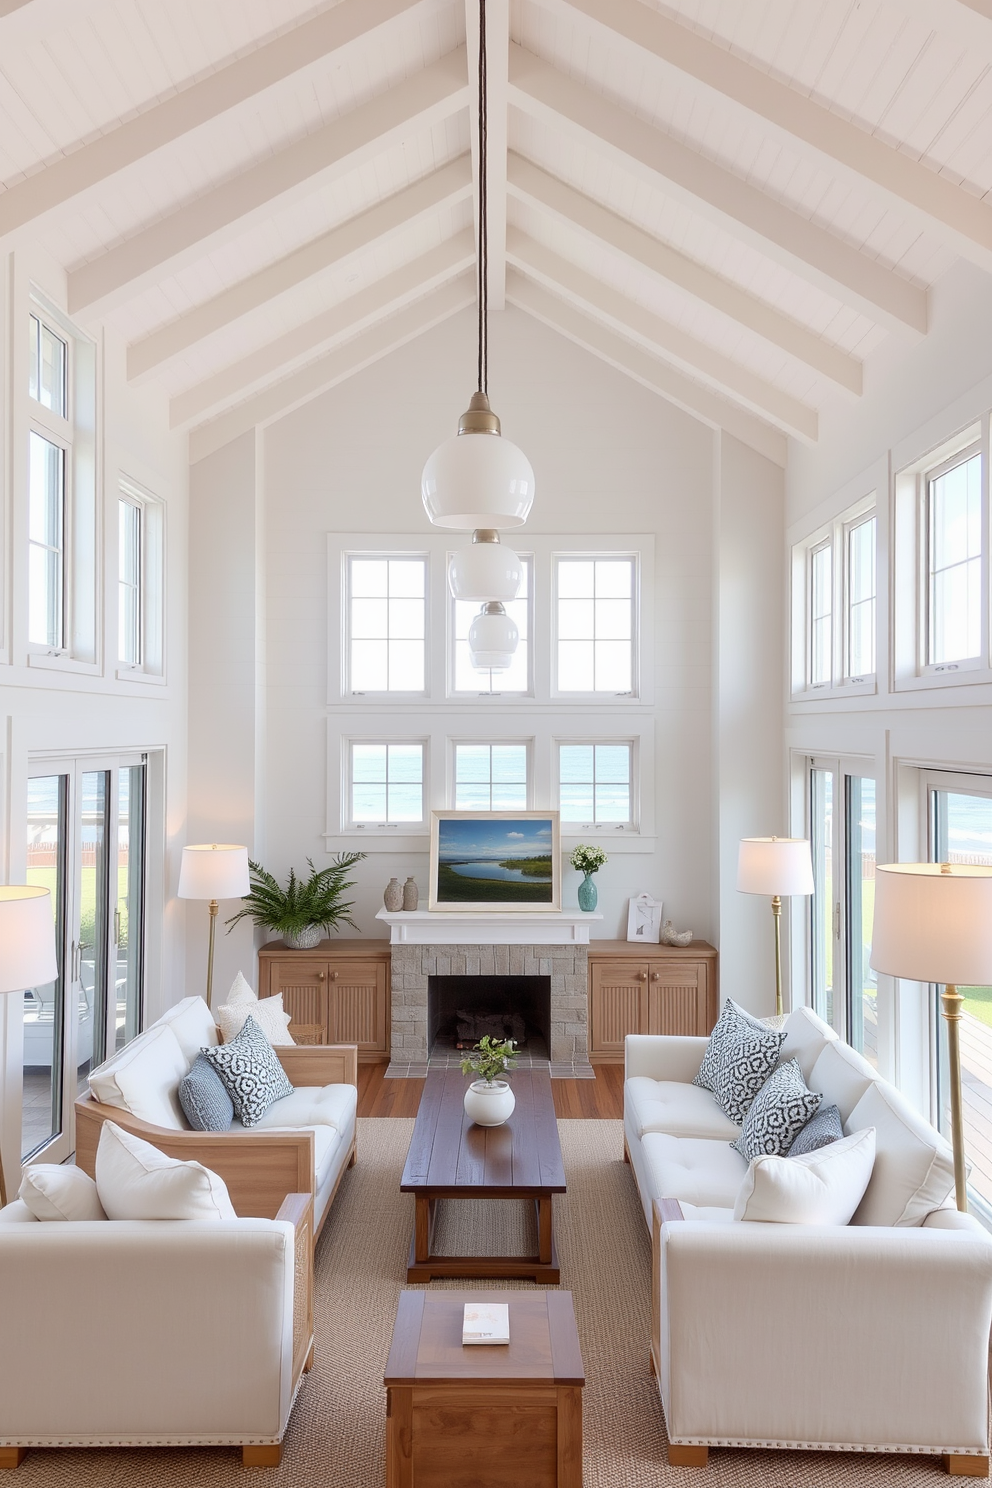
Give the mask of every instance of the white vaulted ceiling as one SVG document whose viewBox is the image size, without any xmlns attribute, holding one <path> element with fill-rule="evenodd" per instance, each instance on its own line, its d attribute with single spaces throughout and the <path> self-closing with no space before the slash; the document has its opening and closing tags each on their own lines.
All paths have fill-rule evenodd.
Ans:
<svg viewBox="0 0 992 1488">
<path fill-rule="evenodd" d="M 491 306 L 513 303 L 690 412 L 784 462 L 787 436 L 813 442 L 826 401 L 860 396 L 864 363 L 884 338 L 926 335 L 929 288 L 962 258 L 992 273 L 992 0 L 488 0 Z M 474 76 L 479 0 L 104 0 L 0 0 L 0 236 L 8 246 L 37 244 L 67 270 L 69 311 L 84 327 L 106 321 L 128 345 L 128 377 L 157 383 L 168 393 L 173 425 L 190 429 L 193 458 L 256 424 L 268 422 L 474 302 Z"/>
</svg>

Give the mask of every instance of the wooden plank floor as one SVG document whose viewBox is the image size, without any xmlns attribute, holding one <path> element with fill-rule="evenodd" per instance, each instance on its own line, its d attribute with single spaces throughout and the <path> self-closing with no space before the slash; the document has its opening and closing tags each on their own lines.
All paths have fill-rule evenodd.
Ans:
<svg viewBox="0 0 992 1488">
<path fill-rule="evenodd" d="M 619 1065 L 596 1065 L 596 1080 L 554 1079 L 552 1085 L 557 1117 L 565 1118 L 620 1119 L 623 1111 L 623 1067 Z M 411 1117 L 416 1115 L 424 1085 L 424 1079 L 402 1078 L 384 1079 L 386 1065 L 360 1065 L 358 1075 L 358 1112 L 359 1116 Z"/>
</svg>

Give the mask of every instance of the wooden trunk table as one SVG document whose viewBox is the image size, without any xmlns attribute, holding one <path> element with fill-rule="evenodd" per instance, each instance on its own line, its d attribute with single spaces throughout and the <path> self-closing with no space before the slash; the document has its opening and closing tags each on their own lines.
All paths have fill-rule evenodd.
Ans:
<svg viewBox="0 0 992 1488">
<path fill-rule="evenodd" d="M 416 1205 L 407 1281 L 428 1282 L 437 1277 L 475 1278 L 483 1277 L 532 1279 L 546 1284 L 558 1284 L 560 1275 L 552 1224 L 552 1195 L 566 1190 L 566 1186 L 549 1073 L 543 1069 L 516 1070 L 511 1079 L 517 1105 L 507 1124 L 489 1128 L 476 1125 L 465 1115 L 463 1101 L 468 1079 L 458 1069 L 435 1069 L 428 1074 L 401 1183 L 401 1192 L 415 1194 Z M 537 1256 L 440 1256 L 432 1253 L 431 1245 L 437 1199 L 532 1198 L 537 1208 L 538 1250 Z"/>
<path fill-rule="evenodd" d="M 582 1391 L 584 1374 L 570 1292 L 405 1292 L 401 1294 L 384 1381 L 387 1388 L 387 1488 L 440 1488 L 471 1483 L 472 1488 L 582 1488 Z M 510 1345 L 461 1345 L 464 1304 L 496 1301 L 509 1305 Z"/>
</svg>

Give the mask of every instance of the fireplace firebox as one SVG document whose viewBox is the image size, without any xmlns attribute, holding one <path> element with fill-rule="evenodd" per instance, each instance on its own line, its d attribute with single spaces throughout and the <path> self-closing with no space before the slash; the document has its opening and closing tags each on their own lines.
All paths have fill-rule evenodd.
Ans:
<svg viewBox="0 0 992 1488">
<path fill-rule="evenodd" d="M 548 1059 L 551 1040 L 551 978 L 546 976 L 467 975 L 430 975 L 427 986 L 427 1043 L 429 1051 L 470 1049 L 485 1035 L 501 1039 L 513 1038 L 519 1047 L 533 1058 Z"/>
</svg>

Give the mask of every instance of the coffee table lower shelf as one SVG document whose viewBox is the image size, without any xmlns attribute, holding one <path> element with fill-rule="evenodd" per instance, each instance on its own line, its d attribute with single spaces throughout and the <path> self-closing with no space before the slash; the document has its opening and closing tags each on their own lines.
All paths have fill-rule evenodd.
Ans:
<svg viewBox="0 0 992 1488">
<path fill-rule="evenodd" d="M 407 1277 L 408 1283 L 428 1283 L 433 1280 L 449 1278 L 476 1279 L 482 1278 L 530 1280 L 547 1285 L 559 1285 L 560 1268 L 553 1232 L 552 1194 L 534 1196 L 537 1218 L 539 1252 L 537 1256 L 479 1256 L 469 1255 L 447 1256 L 433 1254 L 431 1249 L 436 1213 L 436 1203 L 439 1198 L 454 1200 L 481 1197 L 479 1193 L 467 1193 L 463 1189 L 430 1195 L 416 1194 L 415 1220 L 409 1255 Z M 514 1194 L 510 1196 L 518 1200 L 523 1196 Z"/>
</svg>

